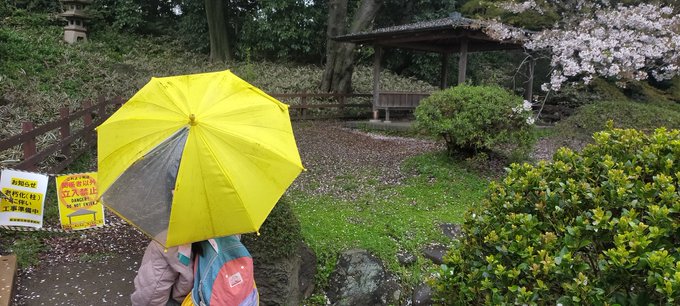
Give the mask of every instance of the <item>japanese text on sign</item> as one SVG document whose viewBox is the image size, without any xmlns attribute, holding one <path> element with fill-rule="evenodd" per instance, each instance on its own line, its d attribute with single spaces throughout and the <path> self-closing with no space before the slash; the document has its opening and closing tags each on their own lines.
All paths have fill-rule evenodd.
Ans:
<svg viewBox="0 0 680 306">
<path fill-rule="evenodd" d="M 48 179 L 47 175 L 6 169 L 1 171 L 0 184 L 0 190 L 5 195 L 0 201 L 0 225 L 19 226 L 42 227 L 44 202 Z"/>
<path fill-rule="evenodd" d="M 96 173 L 92 172 L 90 173 L 74 174 L 58 176 L 56 179 L 59 207 L 61 225 L 63 229 L 70 229 L 74 230 L 85 229 L 104 225 L 104 213 L 102 204 L 97 201 L 97 196 Z"/>
</svg>

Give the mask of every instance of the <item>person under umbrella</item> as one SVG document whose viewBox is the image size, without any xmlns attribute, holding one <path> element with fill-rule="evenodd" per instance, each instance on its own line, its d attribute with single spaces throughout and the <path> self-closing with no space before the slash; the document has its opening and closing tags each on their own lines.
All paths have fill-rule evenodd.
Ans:
<svg viewBox="0 0 680 306">
<path fill-rule="evenodd" d="M 173 267 L 172 275 L 183 275 L 181 266 L 175 270 L 176 263 L 194 259 L 194 283 L 207 279 L 211 284 L 202 288 L 212 288 L 218 284 L 213 263 L 218 267 L 234 262 L 242 262 L 244 267 L 252 268 L 252 259 L 235 235 L 257 231 L 282 195 L 303 169 L 292 129 L 287 106 L 227 71 L 217 72 L 159 78 L 154 78 L 109 118 L 97 128 L 98 137 L 99 199 L 105 206 L 155 240 L 147 249 L 150 258 L 162 258 L 162 268 Z M 230 287 L 244 285 L 245 291 L 256 300 L 257 294 L 252 277 L 247 271 L 231 271 L 223 277 L 228 279 Z M 195 287 L 192 291 L 198 295 L 192 302 L 217 305 L 222 302 Z M 201 246 L 198 256 L 186 251 L 192 243 Z M 180 294 L 164 292 L 170 301 L 182 298 Z M 225 253 L 226 249 L 242 250 L 233 254 Z"/>
</svg>

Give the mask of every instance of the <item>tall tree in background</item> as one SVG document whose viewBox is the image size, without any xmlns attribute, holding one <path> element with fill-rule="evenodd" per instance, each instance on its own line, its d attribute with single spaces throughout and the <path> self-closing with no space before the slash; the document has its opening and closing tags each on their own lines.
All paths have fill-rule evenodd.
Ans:
<svg viewBox="0 0 680 306">
<path fill-rule="evenodd" d="M 337 42 L 331 39 L 333 37 L 349 33 L 359 32 L 368 29 L 375 17 L 382 3 L 382 0 L 361 0 L 360 4 L 355 13 L 349 29 L 347 26 L 348 0 L 330 0 L 329 5 L 328 22 L 327 26 L 326 63 L 322 81 L 321 88 L 324 91 L 343 93 L 347 93 L 351 91 L 351 81 L 353 70 L 355 44 Z"/>
<path fill-rule="evenodd" d="M 256 10 L 247 11 L 247 18 L 242 18 L 239 28 L 235 29 L 238 34 L 234 40 L 235 55 L 244 59 L 249 58 L 254 60 L 265 59 L 275 61 L 283 60 L 287 61 L 291 60 L 300 63 L 311 63 L 320 64 L 325 55 L 325 45 L 326 39 L 325 34 L 328 9 L 325 1 L 293 0 L 269 0 L 267 1 L 258 1 Z"/>
<path fill-rule="evenodd" d="M 224 1 L 220 0 L 205 0 L 205 8 L 209 31 L 210 43 L 210 60 L 214 62 L 217 61 L 227 61 L 231 60 L 230 44 L 229 44 L 227 28 L 224 11 Z"/>
</svg>

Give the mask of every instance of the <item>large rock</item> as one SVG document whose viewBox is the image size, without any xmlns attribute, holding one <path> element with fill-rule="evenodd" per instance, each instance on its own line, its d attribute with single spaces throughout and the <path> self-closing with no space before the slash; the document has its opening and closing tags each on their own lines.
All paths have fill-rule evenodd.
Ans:
<svg viewBox="0 0 680 306">
<path fill-rule="evenodd" d="M 386 271 L 383 263 L 376 257 L 365 250 L 354 249 L 345 252 L 341 254 L 338 260 L 335 271 L 330 275 L 330 289 L 327 293 L 329 299 L 332 305 L 342 306 L 345 305 L 363 305 L 367 306 L 376 305 L 391 305 L 398 304 L 401 294 L 401 290 L 396 278 L 390 273 Z"/>
<path fill-rule="evenodd" d="M 298 253 L 300 257 L 301 262 L 298 281 L 299 285 L 299 291 L 301 295 L 301 299 L 305 299 L 311 296 L 314 290 L 314 280 L 317 270 L 317 259 L 315 254 L 305 243 L 301 243 L 300 251 Z"/>
<path fill-rule="evenodd" d="M 255 278 L 260 296 L 260 305 L 266 306 L 271 305 L 301 305 L 301 301 L 310 296 L 313 290 L 313 282 L 316 271 L 316 257 L 312 250 L 304 243 L 300 242 L 297 253 L 288 258 L 272 261 L 266 259 L 266 254 L 253 254 L 255 270 Z"/>
<path fill-rule="evenodd" d="M 415 288 L 412 299 L 412 306 L 426 306 L 433 305 L 432 296 L 432 288 L 426 284 L 422 284 Z"/>
</svg>

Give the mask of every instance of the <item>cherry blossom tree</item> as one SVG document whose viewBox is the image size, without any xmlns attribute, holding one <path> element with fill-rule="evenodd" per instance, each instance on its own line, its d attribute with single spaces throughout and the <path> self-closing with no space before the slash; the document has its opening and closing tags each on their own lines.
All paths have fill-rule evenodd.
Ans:
<svg viewBox="0 0 680 306">
<path fill-rule="evenodd" d="M 492 37 L 505 40 L 509 39 L 522 40 L 526 49 L 531 52 L 549 55 L 552 68 L 549 84 L 542 85 L 544 90 L 559 90 L 566 82 L 581 82 L 588 83 L 595 77 L 599 76 L 615 80 L 622 86 L 633 80 L 644 80 L 650 77 L 660 81 L 672 78 L 680 73 L 680 17 L 670 5 L 644 3 L 633 5 L 603 1 L 574 0 L 570 1 L 546 0 L 530 0 L 526 1 L 505 2 L 499 5 L 512 13 L 518 13 L 528 10 L 543 12 L 547 5 L 566 15 L 553 28 L 531 33 L 502 25 L 498 20 L 491 22 L 485 31 Z M 574 12 L 570 16 L 565 13 Z"/>
</svg>

